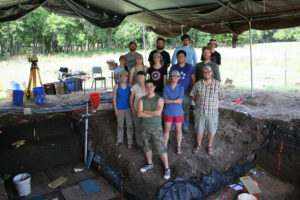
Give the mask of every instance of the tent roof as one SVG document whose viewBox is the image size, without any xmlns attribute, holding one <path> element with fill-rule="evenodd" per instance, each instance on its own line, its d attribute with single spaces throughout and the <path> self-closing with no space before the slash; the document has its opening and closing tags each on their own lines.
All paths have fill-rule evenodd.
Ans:
<svg viewBox="0 0 300 200">
<path fill-rule="evenodd" d="M 65 16 L 76 17 L 82 17 L 93 24 L 102 28 L 115 27 L 125 20 L 138 24 L 147 26 L 148 29 L 160 35 L 167 37 L 174 37 L 193 28 L 197 29 L 201 31 L 215 34 L 228 33 L 240 34 L 249 29 L 249 21 L 251 21 L 253 29 L 263 30 L 285 28 L 300 26 L 300 0 L 200 0 L 134 0 L 37 0 L 0 0 L 0 22 L 10 21 L 15 20 L 23 16 L 41 6 L 51 12 Z"/>
</svg>

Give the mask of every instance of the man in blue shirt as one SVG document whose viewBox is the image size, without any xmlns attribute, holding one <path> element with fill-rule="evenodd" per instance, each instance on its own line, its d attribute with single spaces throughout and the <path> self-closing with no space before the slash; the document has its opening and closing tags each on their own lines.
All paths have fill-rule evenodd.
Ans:
<svg viewBox="0 0 300 200">
<path fill-rule="evenodd" d="M 191 102 L 191 98 L 189 94 L 191 89 L 195 83 L 195 71 L 193 66 L 185 62 L 186 58 L 186 52 L 180 49 L 177 53 L 177 57 L 178 63 L 172 66 L 169 72 L 170 76 L 173 70 L 177 70 L 178 71 L 180 75 L 180 80 L 177 82 L 184 87 L 184 97 L 182 105 L 184 112 L 184 120 L 182 128 L 185 134 L 187 132 L 189 128 L 189 110 Z"/>
<path fill-rule="evenodd" d="M 174 51 L 172 59 L 172 65 L 176 64 L 177 56 L 178 51 L 182 50 L 186 52 L 186 63 L 188 63 L 195 67 L 197 63 L 197 59 L 195 49 L 189 46 L 190 42 L 190 38 L 189 35 L 185 34 L 181 37 L 181 39 L 183 46 L 179 47 Z"/>
</svg>

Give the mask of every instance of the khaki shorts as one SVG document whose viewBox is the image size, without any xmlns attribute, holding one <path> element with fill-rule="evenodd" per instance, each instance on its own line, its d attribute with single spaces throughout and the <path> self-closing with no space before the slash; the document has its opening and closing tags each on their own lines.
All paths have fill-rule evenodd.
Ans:
<svg viewBox="0 0 300 200">
<path fill-rule="evenodd" d="M 216 135 L 215 134 L 217 130 L 218 122 L 218 113 L 212 114 L 203 114 L 198 112 L 194 112 L 194 122 L 195 120 L 194 126 L 196 133 L 199 135 L 203 134 L 205 129 L 207 130 L 208 134 L 212 135 Z"/>
<path fill-rule="evenodd" d="M 145 129 L 144 129 L 142 134 L 143 142 L 143 150 L 144 152 L 148 152 L 154 147 L 157 152 L 162 155 L 166 153 L 165 140 L 164 142 L 163 132 L 161 128 L 157 129 L 158 128 L 147 128 Z"/>
</svg>

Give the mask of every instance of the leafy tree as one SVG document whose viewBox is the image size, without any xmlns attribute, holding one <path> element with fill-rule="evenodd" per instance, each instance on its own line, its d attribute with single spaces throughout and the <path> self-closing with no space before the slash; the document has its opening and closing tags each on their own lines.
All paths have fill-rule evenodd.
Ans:
<svg viewBox="0 0 300 200">
<path fill-rule="evenodd" d="M 0 55 L 1 59 L 20 54 L 48 54 L 78 52 L 82 54 L 91 51 L 122 49 L 127 49 L 129 41 L 135 41 L 139 47 L 143 47 L 143 27 L 135 24 L 124 21 L 121 25 L 115 28 L 101 29 L 91 24 L 83 19 L 76 19 L 59 16 L 48 12 L 42 8 L 39 9 L 16 21 L 5 23 L 0 23 Z M 292 29 L 288 29 L 261 31 L 252 30 L 253 39 L 253 43 L 280 41 L 293 41 L 300 40 L 300 27 Z M 214 35 L 191 29 L 188 33 L 192 40 L 192 46 L 200 48 L 207 45 L 207 42 L 212 38 L 216 39 L 220 46 L 231 46 L 232 34 L 224 34 Z M 146 32 L 146 45 L 151 48 L 155 47 L 157 35 L 152 32 Z M 178 47 L 181 43 L 180 36 L 166 39 L 166 48 L 173 48 Z M 243 45 L 249 43 L 249 32 L 247 31 L 239 36 L 239 44 Z"/>
</svg>

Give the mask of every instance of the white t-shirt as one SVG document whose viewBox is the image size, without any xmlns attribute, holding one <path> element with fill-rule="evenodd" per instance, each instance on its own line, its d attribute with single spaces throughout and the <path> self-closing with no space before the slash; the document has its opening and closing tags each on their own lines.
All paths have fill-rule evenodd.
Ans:
<svg viewBox="0 0 300 200">
<path fill-rule="evenodd" d="M 135 110 L 137 110 L 138 103 L 139 99 L 147 94 L 145 88 L 144 89 L 140 88 L 138 83 L 137 83 L 133 85 L 131 89 L 131 93 L 132 92 L 135 94 L 134 105 Z"/>
</svg>

